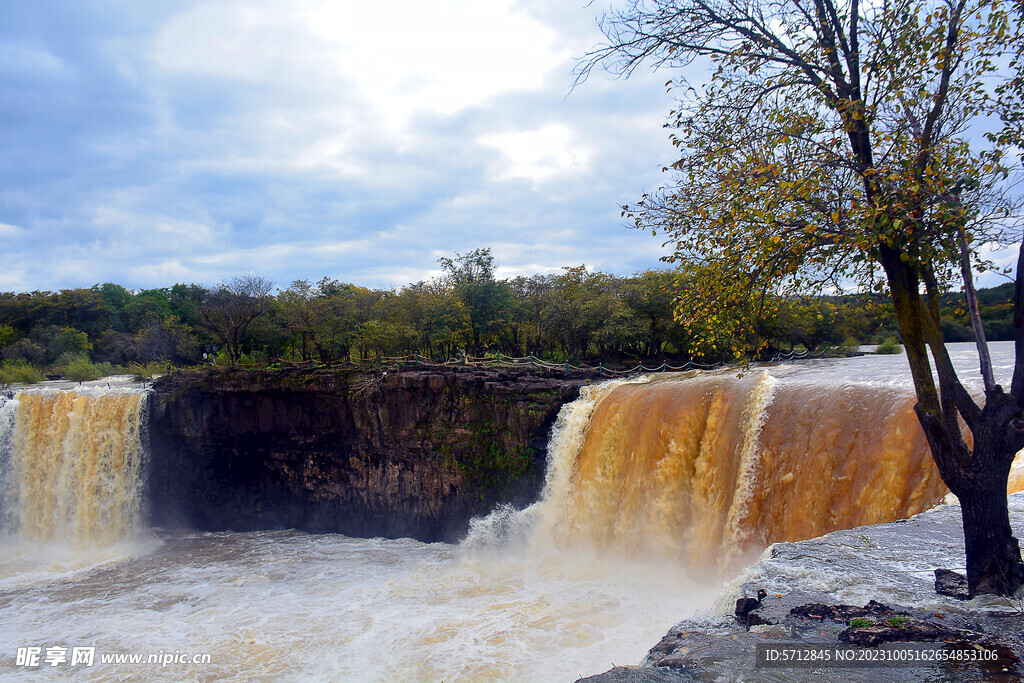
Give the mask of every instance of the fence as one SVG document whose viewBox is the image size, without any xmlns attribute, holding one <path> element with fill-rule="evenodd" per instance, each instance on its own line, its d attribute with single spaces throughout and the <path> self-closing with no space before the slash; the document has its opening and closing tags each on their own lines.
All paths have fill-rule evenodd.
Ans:
<svg viewBox="0 0 1024 683">
<path fill-rule="evenodd" d="M 708 370 L 726 367 L 725 363 L 707 364 L 691 361 L 678 365 L 672 365 L 665 361 L 660 364 L 648 367 L 641 362 L 635 366 L 622 369 L 608 367 L 601 361 L 597 365 L 573 364 L 569 361 L 557 362 L 546 361 L 533 355 L 516 357 L 498 353 L 494 356 L 472 357 L 462 352 L 458 358 L 449 358 L 444 361 L 438 361 L 418 353 L 401 356 L 385 356 L 379 355 L 374 358 L 352 358 L 350 354 L 345 358 L 326 363 L 316 361 L 292 362 L 282 362 L 269 367 L 314 368 L 326 368 L 344 366 L 372 368 L 435 367 L 466 367 L 489 368 L 505 367 L 520 368 L 536 368 L 545 370 L 562 371 L 567 374 L 571 372 L 592 372 L 601 377 L 614 377 L 656 372 L 700 370 Z M 791 351 L 778 353 L 771 358 L 762 362 L 778 362 L 822 357 L 825 351 L 815 354 Z"/>
</svg>

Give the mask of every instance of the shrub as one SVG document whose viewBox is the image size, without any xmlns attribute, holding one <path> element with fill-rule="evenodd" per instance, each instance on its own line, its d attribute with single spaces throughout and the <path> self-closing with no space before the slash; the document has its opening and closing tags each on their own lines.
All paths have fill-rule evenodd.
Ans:
<svg viewBox="0 0 1024 683">
<path fill-rule="evenodd" d="M 41 381 L 45 378 L 40 371 L 32 364 L 22 359 L 17 360 L 0 362 L 0 385 L 5 384 L 9 385 L 34 384 Z"/>
<path fill-rule="evenodd" d="M 131 363 L 127 369 L 135 382 L 147 382 L 153 379 L 154 376 L 166 374 L 169 372 L 169 364 L 160 362 L 152 362 L 145 364 L 135 363 Z"/>
<path fill-rule="evenodd" d="M 59 329 L 47 346 L 47 353 L 50 358 L 60 359 L 70 354 L 77 355 L 86 355 L 92 347 L 87 334 L 70 327 L 65 327 Z"/>
<path fill-rule="evenodd" d="M 92 363 L 86 358 L 77 358 L 68 363 L 64 368 L 62 373 L 65 379 L 71 381 L 88 381 L 98 379 L 104 375 L 97 366 Z"/>
<path fill-rule="evenodd" d="M 887 618 L 886 621 L 888 624 L 894 628 L 901 628 L 907 624 L 909 620 L 909 617 L 905 615 L 896 615 Z"/>
<path fill-rule="evenodd" d="M 900 354 L 903 350 L 902 346 L 895 337 L 888 337 L 880 344 L 879 344 L 875 351 L 876 354 Z"/>
<path fill-rule="evenodd" d="M 65 380 L 78 382 L 95 380 L 114 373 L 118 368 L 108 362 L 93 364 L 85 354 L 64 353 L 52 367 L 52 371 L 63 376 Z"/>
</svg>

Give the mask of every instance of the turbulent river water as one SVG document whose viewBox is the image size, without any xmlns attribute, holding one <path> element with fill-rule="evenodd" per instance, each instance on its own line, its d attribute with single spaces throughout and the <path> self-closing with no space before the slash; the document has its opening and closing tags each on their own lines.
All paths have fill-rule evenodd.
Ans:
<svg viewBox="0 0 1024 683">
<path fill-rule="evenodd" d="M 135 389 L 31 389 L 0 402 L 0 678 L 38 678 L 246 680 L 569 680 L 640 660 L 673 623 L 713 604 L 721 585 L 770 542 L 806 538 L 829 530 L 904 517 L 936 504 L 945 492 L 931 468 L 913 413 L 905 356 L 867 356 L 751 369 L 742 379 L 729 372 L 659 376 L 587 387 L 578 401 L 563 408 L 551 437 L 546 485 L 541 501 L 525 510 L 502 509 L 474 522 L 464 542 L 453 545 L 294 532 L 193 533 L 144 528 L 138 473 L 145 454 L 140 419 L 145 394 Z M 1009 376 L 1012 349 L 996 344 L 997 374 Z M 974 361 L 969 347 L 953 346 L 956 360 L 970 374 Z"/>
</svg>

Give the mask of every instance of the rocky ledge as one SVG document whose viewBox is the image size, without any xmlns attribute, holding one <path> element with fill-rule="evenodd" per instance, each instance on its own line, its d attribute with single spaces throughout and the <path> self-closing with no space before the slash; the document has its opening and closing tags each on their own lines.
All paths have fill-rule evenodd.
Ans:
<svg viewBox="0 0 1024 683">
<path fill-rule="evenodd" d="M 150 457 L 147 479 L 150 522 L 156 526 L 214 530 L 297 529 L 362 536 L 410 537 L 425 541 L 456 541 L 465 531 L 472 516 L 486 513 L 499 503 L 526 504 L 537 498 L 543 479 L 548 434 L 561 406 L 577 397 L 580 386 L 593 380 L 561 373 L 463 368 L 428 370 L 359 371 L 341 368 L 316 370 L 291 369 L 272 371 L 221 370 L 165 376 L 154 383 L 149 416 Z"/>
<path fill-rule="evenodd" d="M 1024 679 L 1024 596 L 1012 599 L 981 596 L 970 601 L 956 597 L 955 577 L 936 569 L 963 571 L 964 555 L 959 506 L 942 506 L 903 521 L 836 532 L 803 542 L 774 544 L 764 552 L 759 561 L 724 588 L 713 612 L 679 623 L 650 651 L 639 667 L 620 667 L 582 680 L 591 683 L 697 681 L 1018 681 Z M 1024 529 L 1024 493 L 1010 496 L 1011 521 L 1018 537 Z"/>
</svg>

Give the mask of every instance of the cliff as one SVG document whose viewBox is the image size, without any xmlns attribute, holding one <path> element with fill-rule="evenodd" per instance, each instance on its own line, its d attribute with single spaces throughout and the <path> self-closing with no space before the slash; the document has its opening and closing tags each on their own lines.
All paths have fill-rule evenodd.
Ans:
<svg viewBox="0 0 1024 683">
<path fill-rule="evenodd" d="M 221 370 L 165 376 L 154 383 L 149 416 L 150 454 L 147 477 L 150 524 L 215 531 L 290 528 L 365 537 L 410 537 L 425 541 L 454 541 L 464 533 L 472 516 L 486 513 L 498 503 L 526 504 L 536 498 L 542 485 L 548 433 L 561 405 L 575 399 L 584 378 L 472 369 L 414 370 L 369 373 L 345 368 L 326 370 Z"/>
</svg>

